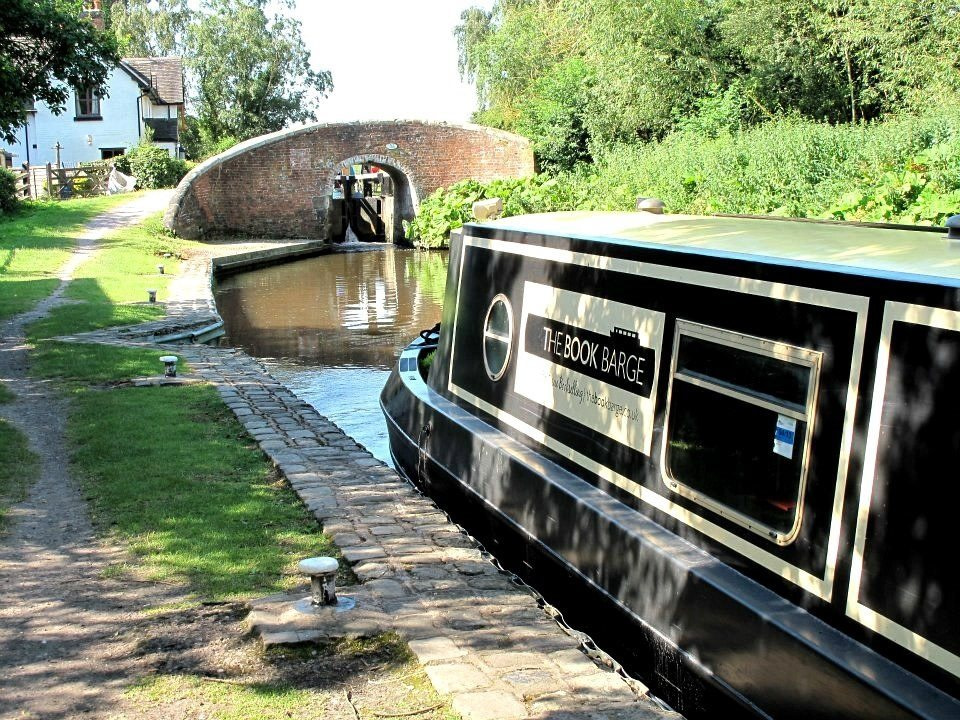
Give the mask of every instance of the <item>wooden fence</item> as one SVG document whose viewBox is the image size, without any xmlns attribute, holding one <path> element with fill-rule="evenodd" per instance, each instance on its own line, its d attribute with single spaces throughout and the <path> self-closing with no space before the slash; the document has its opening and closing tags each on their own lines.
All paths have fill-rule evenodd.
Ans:
<svg viewBox="0 0 960 720">
<path fill-rule="evenodd" d="M 16 183 L 15 195 L 18 199 L 23 200 L 30 199 L 32 195 L 30 183 L 30 173 L 26 170 L 16 170 L 12 170 Z"/>
<path fill-rule="evenodd" d="M 48 163 L 46 166 L 32 166 L 25 169 L 12 171 L 17 178 L 17 195 L 24 199 L 30 198 L 37 199 L 45 197 L 59 199 L 107 194 L 107 188 L 110 169 L 108 165 L 99 165 L 83 167 L 55 167 Z"/>
</svg>

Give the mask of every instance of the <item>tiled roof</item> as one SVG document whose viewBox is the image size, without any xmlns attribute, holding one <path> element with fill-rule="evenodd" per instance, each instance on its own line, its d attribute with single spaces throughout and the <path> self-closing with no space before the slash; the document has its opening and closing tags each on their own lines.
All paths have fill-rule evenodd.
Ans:
<svg viewBox="0 0 960 720">
<path fill-rule="evenodd" d="M 120 61 L 148 81 L 152 92 L 160 103 L 169 104 L 179 104 L 184 102 L 183 73 L 181 57 L 145 57 L 143 58 L 124 58 Z"/>
</svg>

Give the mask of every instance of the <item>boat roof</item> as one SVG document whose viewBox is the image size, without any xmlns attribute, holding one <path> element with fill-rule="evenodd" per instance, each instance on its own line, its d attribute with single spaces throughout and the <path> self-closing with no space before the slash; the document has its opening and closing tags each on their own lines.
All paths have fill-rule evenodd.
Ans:
<svg viewBox="0 0 960 720">
<path fill-rule="evenodd" d="M 658 215 L 645 212 L 590 212 L 577 211 L 514 216 L 476 225 L 501 230 L 559 236 L 603 242 L 628 243 L 676 251 L 727 257 L 784 265 L 801 266 L 850 273 L 884 276 L 915 276 L 909 279 L 960 284 L 960 242 L 947 240 L 946 233 L 924 232 L 925 228 L 892 228 L 842 223 L 799 221 L 790 219 L 725 216 Z"/>
</svg>

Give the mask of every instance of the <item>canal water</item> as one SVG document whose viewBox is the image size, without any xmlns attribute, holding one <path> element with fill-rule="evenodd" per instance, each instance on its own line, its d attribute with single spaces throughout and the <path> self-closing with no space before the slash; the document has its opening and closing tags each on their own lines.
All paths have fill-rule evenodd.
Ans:
<svg viewBox="0 0 960 720">
<path fill-rule="evenodd" d="M 214 295 L 227 332 L 224 342 L 262 360 L 276 378 L 385 462 L 390 462 L 386 427 L 379 405 L 379 394 L 400 350 L 412 341 L 420 330 L 431 327 L 440 320 L 448 254 L 400 249 L 390 246 L 360 245 L 327 255 L 227 276 L 218 280 Z"/>
</svg>

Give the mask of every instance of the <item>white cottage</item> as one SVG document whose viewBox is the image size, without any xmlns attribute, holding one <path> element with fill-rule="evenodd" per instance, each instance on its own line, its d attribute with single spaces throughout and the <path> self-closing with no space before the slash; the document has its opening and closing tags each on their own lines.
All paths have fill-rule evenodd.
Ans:
<svg viewBox="0 0 960 720">
<path fill-rule="evenodd" d="M 0 148 L 12 157 L 13 166 L 56 164 L 58 144 L 60 164 L 74 167 L 77 163 L 111 158 L 121 154 L 139 142 L 148 129 L 152 130 L 154 144 L 167 149 L 173 157 L 182 157 L 182 149 L 179 143 L 179 132 L 184 114 L 184 87 L 182 63 L 180 57 L 148 57 L 144 58 L 124 58 L 110 73 L 105 88 L 75 88 L 64 112 L 56 116 L 44 103 L 38 102 L 29 111 L 26 125 L 17 131 L 17 143 Z"/>
</svg>

